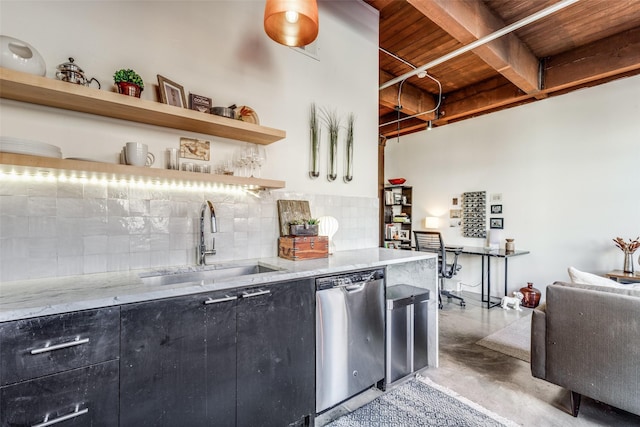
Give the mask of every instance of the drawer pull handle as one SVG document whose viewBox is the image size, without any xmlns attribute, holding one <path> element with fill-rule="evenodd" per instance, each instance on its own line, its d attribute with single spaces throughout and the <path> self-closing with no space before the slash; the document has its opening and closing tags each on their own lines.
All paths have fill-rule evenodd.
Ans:
<svg viewBox="0 0 640 427">
<path fill-rule="evenodd" d="M 76 339 L 76 340 L 59 344 L 50 346 L 46 346 L 44 347 L 31 350 L 30 354 L 35 355 L 47 352 L 66 348 L 84 344 L 89 343 L 89 338 L 85 338 L 83 339 Z"/>
<path fill-rule="evenodd" d="M 263 295 L 270 294 L 270 290 L 261 290 L 253 293 L 243 292 L 242 296 L 243 298 L 247 298 L 259 296 Z"/>
<path fill-rule="evenodd" d="M 226 302 L 231 301 L 238 299 L 238 297 L 236 296 L 229 296 L 225 295 L 225 297 L 216 299 L 209 298 L 208 300 L 204 301 L 204 305 L 211 304 Z"/>
<path fill-rule="evenodd" d="M 79 411 L 77 410 L 73 412 L 63 416 L 31 426 L 34 427 L 44 427 L 59 423 L 79 416 L 88 413 L 89 410 L 90 409 L 86 408 Z"/>
</svg>

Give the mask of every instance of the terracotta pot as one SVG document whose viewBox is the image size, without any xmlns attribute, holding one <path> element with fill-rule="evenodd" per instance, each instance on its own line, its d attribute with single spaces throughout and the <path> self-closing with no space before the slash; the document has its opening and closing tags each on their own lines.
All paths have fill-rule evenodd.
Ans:
<svg viewBox="0 0 640 427">
<path fill-rule="evenodd" d="M 523 295 L 522 306 L 529 308 L 534 308 L 538 306 L 540 302 L 541 296 L 541 292 L 537 289 L 533 287 L 533 283 L 528 282 L 526 287 L 521 288 L 520 291 Z"/>
<path fill-rule="evenodd" d="M 117 82 L 116 85 L 118 89 L 118 93 L 136 97 L 140 98 L 142 90 L 138 85 L 132 83 L 126 82 Z"/>
</svg>

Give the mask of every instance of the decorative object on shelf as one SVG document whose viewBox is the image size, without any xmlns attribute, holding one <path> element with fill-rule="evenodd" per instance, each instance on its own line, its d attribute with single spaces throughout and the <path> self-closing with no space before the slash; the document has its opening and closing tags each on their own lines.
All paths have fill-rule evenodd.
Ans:
<svg viewBox="0 0 640 427">
<path fill-rule="evenodd" d="M 208 161 L 210 160 L 210 141 L 201 140 L 192 138 L 188 138 L 182 137 L 180 140 L 180 158 Z"/>
<path fill-rule="evenodd" d="M 266 33 L 270 38 L 278 43 L 288 46 L 295 47 L 299 47 L 308 45 L 314 41 L 318 34 L 318 10 L 316 0 L 267 0 L 265 5 L 264 22 L 264 28 Z"/>
<path fill-rule="evenodd" d="M 311 153 L 310 158 L 310 168 L 309 175 L 311 179 L 316 178 L 320 176 L 319 169 L 320 146 L 321 136 L 321 130 L 318 115 L 316 104 L 312 102 L 310 109 L 310 115 L 309 119 L 310 131 Z"/>
<path fill-rule="evenodd" d="M 142 92 L 144 88 L 144 83 L 140 75 L 131 69 L 119 69 L 114 74 L 114 81 L 117 87 L 118 93 L 126 95 L 140 98 Z"/>
<path fill-rule="evenodd" d="M 323 110 L 323 117 L 329 133 L 328 171 L 327 178 L 332 183 L 337 177 L 337 156 L 338 136 L 341 122 L 336 110 L 329 111 L 327 110 Z"/>
<path fill-rule="evenodd" d="M 512 238 L 507 238 L 506 241 L 505 246 L 505 250 L 507 253 L 511 253 L 515 252 L 515 246 L 514 239 Z"/>
<path fill-rule="evenodd" d="M 328 236 L 283 236 L 278 239 L 278 256 L 293 261 L 309 259 L 326 258 L 328 257 Z"/>
<path fill-rule="evenodd" d="M 486 223 L 486 191 L 479 191 L 477 192 L 467 192 L 462 194 L 463 220 L 463 228 L 462 232 L 464 237 L 479 238 L 487 238 Z"/>
<path fill-rule="evenodd" d="M 82 69 L 75 64 L 74 63 L 74 58 L 69 57 L 69 62 L 63 63 L 58 65 L 57 68 L 56 77 L 60 80 L 71 83 L 78 84 L 85 86 L 90 86 L 91 82 L 95 81 L 98 85 L 98 89 L 101 89 L 101 85 L 99 81 L 95 78 L 87 79 Z"/>
<path fill-rule="evenodd" d="M 403 178 L 393 178 L 388 180 L 390 184 L 395 185 L 401 185 L 405 183 L 407 179 Z"/>
<path fill-rule="evenodd" d="M 303 219 L 301 220 L 294 220 L 289 223 L 289 235 L 294 236 L 318 236 L 319 221 L 316 219 Z"/>
<path fill-rule="evenodd" d="M 277 200 L 278 212 L 280 228 L 280 237 L 288 236 L 290 232 L 289 227 L 290 223 L 296 220 L 302 220 L 312 217 L 310 211 L 309 202 L 305 200 Z"/>
<path fill-rule="evenodd" d="M 147 144 L 135 142 L 127 142 L 121 152 L 120 159 L 122 164 L 137 166 L 143 166 L 150 167 L 155 162 L 155 157 L 152 153 L 148 152 L 148 148 Z"/>
<path fill-rule="evenodd" d="M 204 96 L 190 93 L 189 96 L 189 108 L 193 110 L 199 111 L 207 114 L 210 112 L 212 105 L 212 99 Z"/>
<path fill-rule="evenodd" d="M 328 242 L 329 254 L 333 254 L 335 251 L 335 244 L 333 238 L 339 227 L 337 219 L 331 216 L 323 216 L 318 218 L 319 225 L 318 232 L 319 235 L 328 237 Z"/>
<path fill-rule="evenodd" d="M 159 90 L 161 102 L 163 103 L 181 108 L 186 108 L 187 103 L 184 88 L 180 85 L 172 81 L 161 75 L 157 75 L 159 86 Z"/>
<path fill-rule="evenodd" d="M 247 123 L 250 123 L 259 125 L 260 123 L 259 118 L 256 112 L 251 107 L 245 106 L 239 106 L 234 109 L 236 118 Z"/>
<path fill-rule="evenodd" d="M 60 147 L 42 142 L 6 136 L 0 136 L 0 152 L 29 155 L 34 156 L 48 157 L 62 159 L 62 153 Z"/>
<path fill-rule="evenodd" d="M 31 74 L 42 76 L 46 76 L 46 67 L 44 59 L 36 49 L 28 43 L 12 37 L 0 35 L 0 66 L 6 68 Z"/>
<path fill-rule="evenodd" d="M 353 177 L 353 154 L 354 132 L 355 115 L 352 113 L 350 113 L 347 118 L 347 132 L 345 146 L 346 151 L 345 156 L 345 169 L 344 182 L 348 183 L 352 181 Z"/>
<path fill-rule="evenodd" d="M 179 152 L 177 148 L 167 148 L 165 151 L 165 165 L 166 169 L 173 170 L 179 170 Z"/>
<path fill-rule="evenodd" d="M 529 308 L 534 308 L 538 306 L 540 302 L 541 296 L 541 291 L 533 287 L 533 283 L 528 282 L 526 287 L 522 287 L 520 290 L 523 296 L 522 301 L 522 306 Z"/>
<path fill-rule="evenodd" d="M 624 253 L 624 264 L 623 271 L 626 273 L 634 273 L 633 253 L 640 247 L 640 236 L 633 240 L 631 238 L 627 243 L 621 237 L 617 237 L 613 240 L 616 246 L 621 249 Z"/>
<path fill-rule="evenodd" d="M 216 107 L 212 107 L 210 111 L 212 113 L 211 114 L 223 117 L 232 119 L 236 119 L 235 104 L 234 105 L 227 107 L 222 107 L 218 106 Z"/>
</svg>

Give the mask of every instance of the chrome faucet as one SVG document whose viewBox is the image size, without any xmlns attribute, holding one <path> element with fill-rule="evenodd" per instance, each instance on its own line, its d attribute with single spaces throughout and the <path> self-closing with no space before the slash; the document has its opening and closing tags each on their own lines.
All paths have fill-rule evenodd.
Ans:
<svg viewBox="0 0 640 427">
<path fill-rule="evenodd" d="M 206 265 L 206 255 L 216 255 L 215 244 L 215 237 L 212 238 L 212 246 L 210 250 L 206 246 L 204 238 L 204 226 L 207 207 L 210 211 L 210 225 L 211 233 L 217 233 L 217 222 L 214 208 L 212 202 L 208 200 L 202 204 L 200 214 L 200 229 L 199 227 L 200 235 L 199 244 L 197 248 L 197 259 L 198 265 Z"/>
</svg>

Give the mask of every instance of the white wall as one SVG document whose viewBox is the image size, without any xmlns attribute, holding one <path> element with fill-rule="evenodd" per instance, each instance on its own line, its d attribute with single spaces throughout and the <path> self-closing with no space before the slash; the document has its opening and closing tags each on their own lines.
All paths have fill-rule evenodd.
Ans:
<svg viewBox="0 0 640 427">
<path fill-rule="evenodd" d="M 261 176 L 286 181 L 286 187 L 258 200 L 250 196 L 141 189 L 134 186 L 52 183 L 0 182 L 0 281 L 189 264 L 194 264 L 199 206 L 207 198 L 219 206 L 220 231 L 217 236 L 217 261 L 276 255 L 278 233 L 276 199 L 309 199 L 313 216 L 333 215 L 341 224 L 335 239 L 337 250 L 378 246 L 377 167 L 378 13 L 361 1 L 320 1 L 319 61 L 270 40 L 263 31 L 264 1 L 0 1 L 0 26 L 3 34 L 28 42 L 42 54 L 47 65 L 47 77 L 55 78 L 56 66 L 72 56 L 89 77 L 97 77 L 105 90 L 112 90 L 112 74 L 119 68 L 134 68 L 146 83 L 142 98 L 156 100 L 157 73 L 184 86 L 185 91 L 212 97 L 216 106 L 247 105 L 255 109 L 262 125 L 287 131 L 287 138 L 267 146 L 267 161 Z M 179 145 L 180 136 L 212 140 L 212 164 L 229 156 L 244 143 L 203 135 L 4 100 L 0 100 L 0 135 L 37 140 L 61 146 L 64 157 L 80 157 L 116 163 L 121 146 L 128 141 L 146 142 L 157 159 L 155 167 L 162 167 L 162 150 Z M 327 142 L 323 141 L 321 177 L 312 181 L 308 175 L 309 156 L 308 113 L 311 102 L 336 111 L 343 117 L 352 112 L 356 115 L 353 182 L 342 182 L 344 138 L 339 139 L 338 181 L 326 181 Z"/>
<path fill-rule="evenodd" d="M 623 267 L 623 253 L 611 242 L 613 237 L 634 238 L 640 235 L 640 193 L 638 189 L 640 173 L 640 75 L 530 104 L 403 137 L 398 144 L 394 138 L 386 143 L 385 177 L 404 176 L 413 187 L 413 212 L 416 222 L 427 216 L 440 216 L 443 234 L 447 242 L 472 246 L 485 246 L 482 239 L 463 238 L 460 228 L 447 228 L 451 197 L 469 191 L 487 191 L 488 201 L 493 193 L 502 193 L 503 216 L 505 228 L 499 234 L 502 248 L 507 237 L 515 238 L 516 249 L 530 250 L 531 254 L 511 259 L 509 263 L 509 293 L 531 282 L 540 289 L 557 280 L 568 280 L 567 266 L 600 274 Z M 480 263 L 478 259 L 465 257 L 459 279 L 466 284 L 478 284 L 480 279 Z M 503 281 L 503 269 L 494 268 L 494 283 Z M 636 253 L 634 260 L 636 269 L 640 268 L 637 260 L 640 253 Z M 487 220 L 491 216 L 487 200 Z M 466 286 L 465 290 L 480 291 Z"/>
<path fill-rule="evenodd" d="M 361 1 L 320 2 L 319 61 L 270 40 L 263 30 L 264 1 L 54 1 L 4 1 L 0 4 L 2 33 L 30 43 L 42 54 L 47 65 L 47 77 L 55 78 L 56 66 L 73 57 L 88 77 L 97 77 L 104 89 L 111 90 L 115 69 L 132 68 L 142 76 L 146 86 L 142 98 L 156 99 L 157 73 L 184 86 L 186 91 L 212 97 L 215 106 L 248 105 L 255 109 L 263 125 L 285 130 L 288 138 L 268 146 L 263 176 L 286 181 L 288 190 L 343 195 L 377 196 L 376 173 L 377 151 L 378 18 L 376 12 Z M 177 146 L 182 135 L 212 140 L 214 161 L 228 156 L 239 144 L 214 137 L 96 117 L 29 105 L 2 101 L 2 134 L 36 139 L 61 146 L 65 157 L 87 157 L 112 162 L 125 141 L 135 140 L 147 143 L 160 159 L 164 148 Z M 349 185 L 339 180 L 331 183 L 324 179 L 326 168 L 324 160 L 321 169 L 323 179 L 311 180 L 308 176 L 309 153 L 308 110 L 312 102 L 337 111 L 343 117 L 352 112 L 356 115 L 354 179 Z M 339 162 L 339 177 L 343 175 L 342 162 Z M 340 137 L 341 159 L 344 141 Z"/>
</svg>

